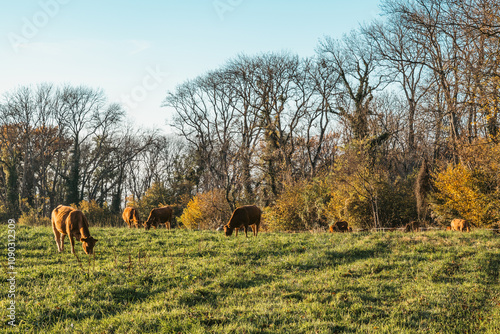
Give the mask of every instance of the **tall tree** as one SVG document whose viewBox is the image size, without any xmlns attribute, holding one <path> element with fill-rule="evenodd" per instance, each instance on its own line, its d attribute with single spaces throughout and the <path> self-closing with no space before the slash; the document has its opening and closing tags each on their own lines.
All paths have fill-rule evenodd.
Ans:
<svg viewBox="0 0 500 334">
<path fill-rule="evenodd" d="M 373 98 L 373 92 L 382 84 L 384 77 L 383 75 L 376 76 L 376 72 L 377 59 L 374 47 L 361 36 L 357 35 L 357 31 L 352 31 L 349 35 L 345 35 L 340 41 L 329 37 L 324 38 L 320 43 L 318 52 L 327 66 L 331 66 L 339 77 L 342 85 L 339 92 L 337 101 L 332 109 L 340 118 L 346 122 L 352 132 L 352 137 L 357 140 L 366 139 L 369 134 L 368 118 L 372 112 L 370 108 L 370 104 Z"/>
<path fill-rule="evenodd" d="M 99 114 L 105 106 L 105 97 L 102 89 L 94 89 L 83 86 L 64 86 L 59 92 L 58 118 L 59 122 L 71 139 L 73 143 L 69 164 L 70 166 L 69 173 L 65 178 L 67 191 L 66 200 L 66 204 L 77 203 L 82 199 L 79 192 L 80 174 L 81 152 L 82 145 L 97 131 L 97 126 L 99 122 Z"/>
</svg>

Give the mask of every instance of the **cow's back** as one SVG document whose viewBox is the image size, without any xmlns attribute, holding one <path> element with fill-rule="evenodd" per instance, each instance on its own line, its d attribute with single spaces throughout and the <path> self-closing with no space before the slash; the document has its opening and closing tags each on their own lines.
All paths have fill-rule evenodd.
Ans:
<svg viewBox="0 0 500 334">
<path fill-rule="evenodd" d="M 256 224 L 256 225 L 260 224 L 261 215 L 261 211 L 259 207 L 252 205 L 247 206 L 243 206 L 238 208 L 234 211 L 229 223 L 230 228 L 238 228 L 244 225 L 251 225 Z"/>
<path fill-rule="evenodd" d="M 52 212 L 51 218 L 53 226 L 61 233 L 66 234 L 67 228 L 67 219 L 71 212 L 75 211 L 75 209 L 71 207 L 62 205 L 57 206 Z"/>
<path fill-rule="evenodd" d="M 245 206 L 243 207 L 246 212 L 247 212 L 249 220 L 249 225 L 258 224 L 260 223 L 261 217 L 261 213 L 262 215 L 261 209 L 254 205 L 249 205 L 251 206 Z"/>
<path fill-rule="evenodd" d="M 171 219 L 173 210 L 172 209 L 171 207 L 167 206 L 165 207 L 157 208 L 152 211 L 152 213 L 156 219 L 160 222 L 163 222 L 168 221 Z"/>
</svg>

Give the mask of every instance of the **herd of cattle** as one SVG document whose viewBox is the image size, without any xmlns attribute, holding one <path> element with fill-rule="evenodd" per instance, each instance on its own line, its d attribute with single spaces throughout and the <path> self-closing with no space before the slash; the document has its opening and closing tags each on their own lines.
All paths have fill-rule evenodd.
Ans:
<svg viewBox="0 0 500 334">
<path fill-rule="evenodd" d="M 51 218 L 54 235 L 59 252 L 63 251 L 64 243 L 63 245 L 64 238 L 67 234 L 70 241 L 72 253 L 75 254 L 73 237 L 82 242 L 83 248 L 86 254 L 93 254 L 93 248 L 98 240 L 91 236 L 87 220 L 83 213 L 80 211 L 68 206 L 60 205 L 53 210 Z M 244 228 L 245 234 L 248 237 L 247 233 L 249 225 L 252 229 L 253 235 L 257 236 L 261 220 L 262 211 L 256 206 L 251 205 L 239 207 L 235 209 L 228 223 L 222 227 L 226 236 L 231 236 L 234 230 L 236 237 L 240 228 Z M 153 226 L 155 230 L 160 224 L 165 224 L 166 229 L 170 229 L 170 223 L 173 211 L 171 207 L 167 206 L 151 210 L 148 219 L 143 223 L 143 227 L 148 230 Z M 138 228 L 140 224 L 139 214 L 135 208 L 127 207 L 124 211 L 122 217 L 128 226 Z M 466 220 L 460 219 L 454 219 L 446 230 L 469 232 L 470 226 Z M 329 227 L 330 232 L 353 232 L 352 228 L 344 221 L 338 221 Z M 418 231 L 420 227 L 418 221 L 412 221 L 402 229 L 404 232 Z M 366 229 L 356 231 L 358 232 L 369 231 Z M 387 231 L 394 231 L 398 228 L 394 228 Z"/>
</svg>

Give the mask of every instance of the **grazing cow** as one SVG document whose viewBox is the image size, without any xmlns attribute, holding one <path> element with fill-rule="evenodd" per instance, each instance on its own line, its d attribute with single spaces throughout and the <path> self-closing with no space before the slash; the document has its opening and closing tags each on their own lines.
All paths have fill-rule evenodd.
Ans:
<svg viewBox="0 0 500 334">
<path fill-rule="evenodd" d="M 330 232 L 347 232 L 348 230 L 348 223 L 344 221 L 337 221 L 337 222 L 330 226 L 329 228 Z"/>
<path fill-rule="evenodd" d="M 404 229 L 404 232 L 418 232 L 419 228 L 419 222 L 417 221 L 412 221 L 406 225 Z"/>
<path fill-rule="evenodd" d="M 132 225 L 134 225 L 137 229 L 140 223 L 140 220 L 138 211 L 134 208 L 130 207 L 128 207 L 124 209 L 122 216 L 123 220 L 128 224 L 129 228 L 132 228 Z"/>
<path fill-rule="evenodd" d="M 469 222 L 463 219 L 453 219 L 450 225 L 452 231 L 460 231 L 464 232 L 465 231 L 470 232 L 470 227 Z"/>
<path fill-rule="evenodd" d="M 73 237 L 82 242 L 82 246 L 86 254 L 93 254 L 93 248 L 98 240 L 93 238 L 90 234 L 87 220 L 82 212 L 71 207 L 60 205 L 52 211 L 52 215 L 51 217 L 53 230 L 58 249 L 59 252 L 63 251 L 64 243 L 64 238 L 67 234 L 71 243 L 72 254 L 75 254 Z"/>
<path fill-rule="evenodd" d="M 173 211 L 171 207 L 167 206 L 164 207 L 158 208 L 156 208 L 151 210 L 149 216 L 147 220 L 143 225 L 146 230 L 148 230 L 153 226 L 155 230 L 159 224 L 163 224 L 164 223 L 166 228 L 170 230 L 171 228 L 170 221 L 172 217 Z"/>
<path fill-rule="evenodd" d="M 226 236 L 231 236 L 234 229 L 236 232 L 235 234 L 237 237 L 238 231 L 241 227 L 244 227 L 245 235 L 247 237 L 248 226 L 250 225 L 252 229 L 254 236 L 257 236 L 259 228 L 262 213 L 260 209 L 254 205 L 249 206 L 243 206 L 235 209 L 230 219 L 229 223 L 224 226 L 224 231 Z"/>
</svg>

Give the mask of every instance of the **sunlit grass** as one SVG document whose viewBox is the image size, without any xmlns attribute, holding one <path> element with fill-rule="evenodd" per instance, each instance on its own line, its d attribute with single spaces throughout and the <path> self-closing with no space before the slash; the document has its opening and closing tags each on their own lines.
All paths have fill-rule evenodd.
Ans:
<svg viewBox="0 0 500 334">
<path fill-rule="evenodd" d="M 95 260 L 85 255 L 80 245 L 76 247 L 81 263 L 71 254 L 67 239 L 64 253 L 58 253 L 50 228 L 17 227 L 17 279 L 16 314 L 21 332 L 61 333 L 68 332 L 101 333 L 397 333 L 500 333 L 500 238 L 486 231 L 467 233 L 438 232 L 416 233 L 331 234 L 327 233 L 261 233 L 257 238 L 241 236 L 226 238 L 220 233 L 161 229 L 149 231 L 118 228 L 91 228 L 92 234 L 98 239 Z M 6 315 L 7 299 L 1 299 L 1 314 Z M 13 330 L 5 321 L 1 328 L 4 333 Z M 5 250 L 6 232 L 3 228 L 1 238 Z"/>
</svg>

